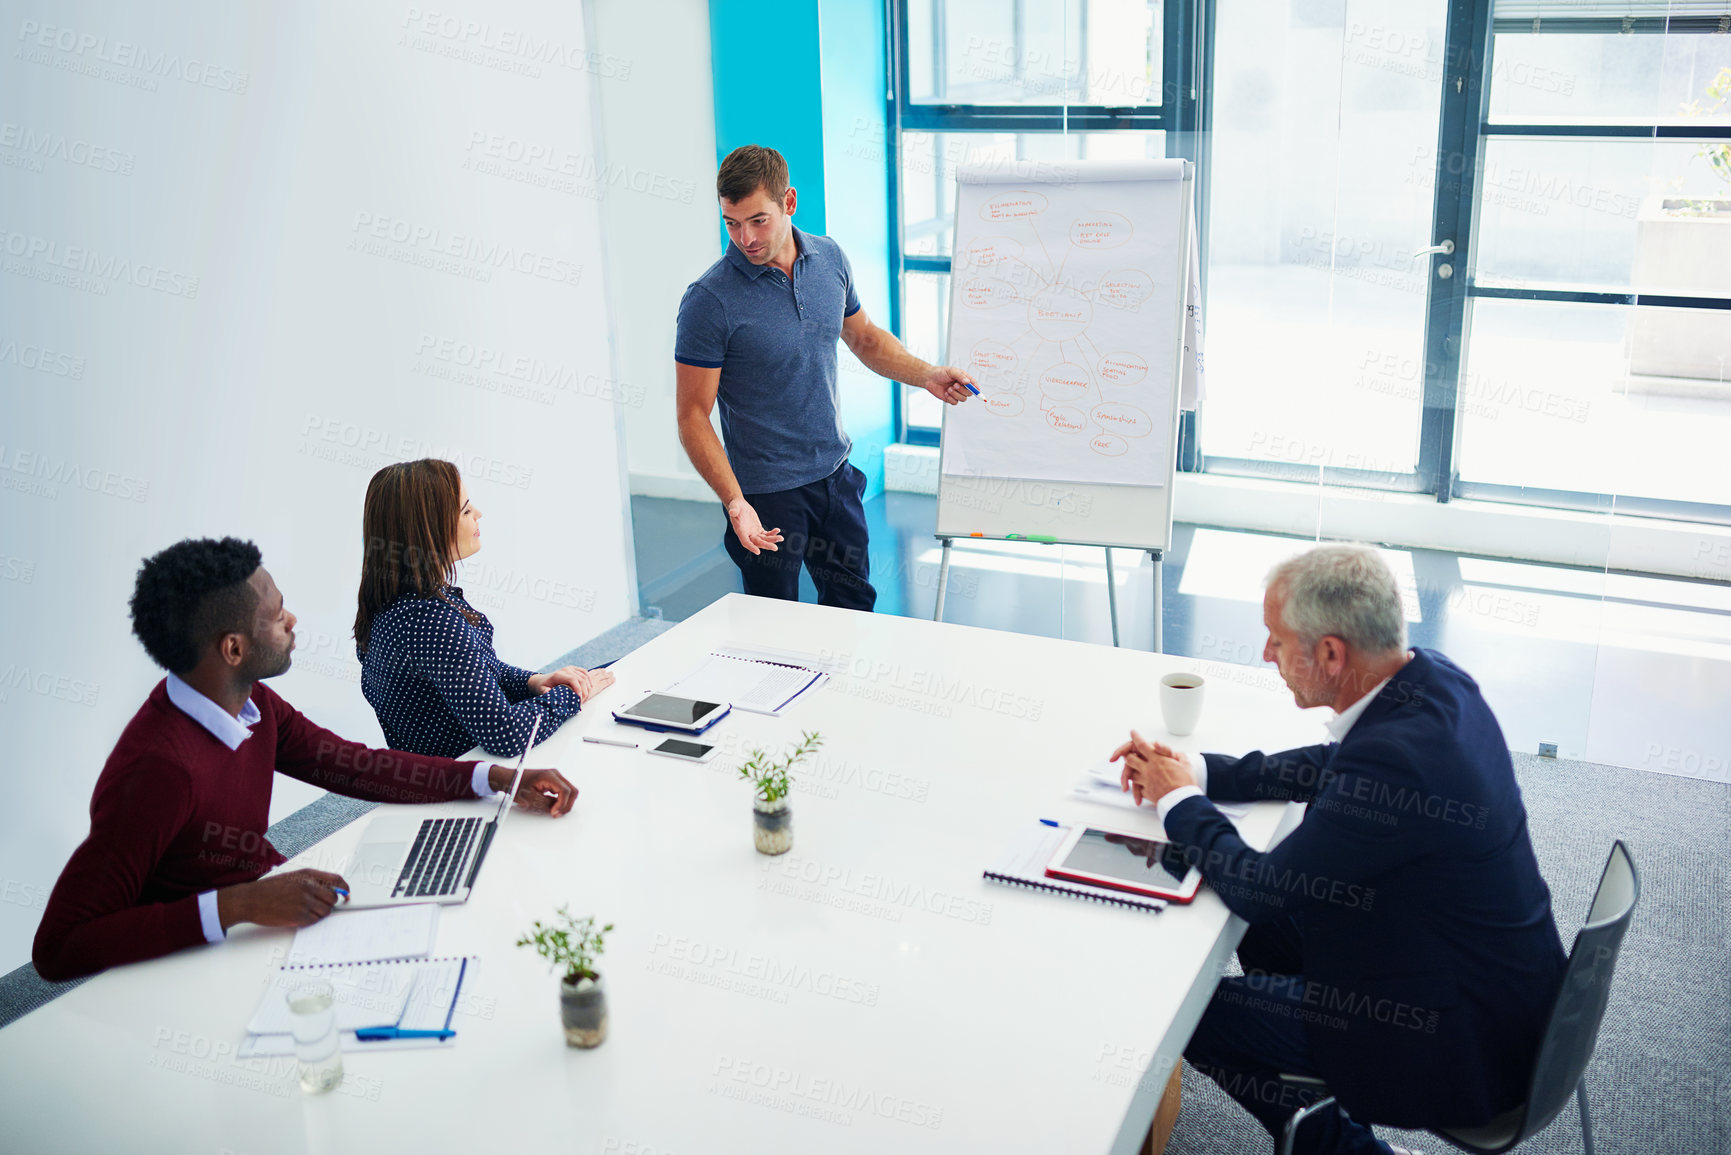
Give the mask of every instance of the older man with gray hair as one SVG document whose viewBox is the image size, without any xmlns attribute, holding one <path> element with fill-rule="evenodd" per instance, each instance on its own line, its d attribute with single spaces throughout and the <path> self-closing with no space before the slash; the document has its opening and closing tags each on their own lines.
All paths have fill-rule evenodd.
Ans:
<svg viewBox="0 0 1731 1155">
<path fill-rule="evenodd" d="M 1388 1153 L 1367 1123 L 1422 1129 L 1486 1124 L 1523 1101 L 1540 1034 L 1567 962 L 1528 833 L 1525 811 L 1501 730 L 1473 680 L 1439 652 L 1407 648 L 1404 608 L 1395 579 L 1377 551 L 1358 545 L 1325 545 L 1285 561 L 1269 573 L 1264 601 L 1265 651 L 1301 707 L 1331 706 L 1330 743 L 1275 754 L 1203 755 L 1203 764 L 1134 732 L 1112 757 L 1124 759 L 1124 787 L 1154 802 L 1170 839 L 1182 846 L 1229 908 L 1251 924 L 1237 952 L 1245 974 L 1223 978 L 1184 1055 L 1245 1107 L 1277 1138 L 1296 1109 L 1317 1096 L 1280 1075 L 1320 1078 L 1337 1101 L 1300 1125 L 1296 1151 Z M 1265 853 L 1249 847 L 1212 802 L 1270 799 L 1309 803 L 1304 819 L 1288 837 Z"/>
</svg>

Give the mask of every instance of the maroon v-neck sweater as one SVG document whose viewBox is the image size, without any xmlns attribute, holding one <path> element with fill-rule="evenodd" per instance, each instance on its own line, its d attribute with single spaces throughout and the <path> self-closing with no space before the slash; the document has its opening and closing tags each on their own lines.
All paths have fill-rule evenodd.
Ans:
<svg viewBox="0 0 1731 1155">
<path fill-rule="evenodd" d="M 33 961 L 43 979 L 63 980 L 205 942 L 196 900 L 199 892 L 255 880 L 286 859 L 265 839 L 274 771 L 355 798 L 398 803 L 437 802 L 472 798 L 473 763 L 365 747 L 315 725 L 260 681 L 250 695 L 262 716 L 240 747 L 233 751 L 169 700 L 165 681 L 158 684 L 124 730 L 94 787 L 90 834 L 73 853 L 53 889 L 33 944 Z"/>
</svg>

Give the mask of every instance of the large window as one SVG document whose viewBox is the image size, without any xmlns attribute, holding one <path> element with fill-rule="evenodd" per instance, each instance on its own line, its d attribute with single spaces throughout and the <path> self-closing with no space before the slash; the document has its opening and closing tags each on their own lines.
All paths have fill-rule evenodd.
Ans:
<svg viewBox="0 0 1731 1155">
<path fill-rule="evenodd" d="M 1217 5 L 1204 0 L 900 0 L 895 55 L 902 334 L 923 357 L 944 356 L 955 166 L 977 160 L 1183 155 L 1199 164 L 1210 397 L 1181 437 L 1180 467 L 1430 493 L 1731 522 L 1731 477 L 1716 450 L 1731 440 L 1731 0 L 1618 0 L 1613 14 L 1598 0 L 1291 0 L 1273 5 Z M 900 406 L 907 440 L 935 442 L 940 407 L 912 389 Z"/>
<path fill-rule="evenodd" d="M 1368 4 L 1349 21 L 1341 6 L 1220 5 L 1214 26 L 1210 229 L 1206 238 L 1209 401 L 1200 421 L 1201 449 L 1209 469 L 1224 472 L 1418 489 L 1428 283 L 1426 263 L 1413 254 L 1432 244 L 1432 181 L 1444 83 L 1439 70 L 1424 66 L 1424 56 L 1445 37 L 1446 0 L 1378 0 L 1372 21 Z"/>
<path fill-rule="evenodd" d="M 1624 3 L 1607 19 L 1602 5 L 1511 3 L 1497 2 L 1486 41 L 1490 76 L 1475 165 L 1477 236 L 1468 294 L 1471 334 L 1461 366 L 1456 490 L 1464 495 L 1598 507 L 1724 522 L 1731 503 L 1731 474 L 1719 464 L 1731 427 L 1731 200 L 1731 15 L 1731 5 Z"/>
</svg>

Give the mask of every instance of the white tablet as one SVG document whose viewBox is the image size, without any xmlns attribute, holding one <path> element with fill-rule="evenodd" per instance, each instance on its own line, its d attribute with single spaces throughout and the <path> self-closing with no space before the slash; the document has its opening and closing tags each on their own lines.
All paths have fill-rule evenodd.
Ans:
<svg viewBox="0 0 1731 1155">
<path fill-rule="evenodd" d="M 1201 871 L 1187 863 L 1181 849 L 1174 844 L 1134 834 L 1077 825 L 1070 828 L 1046 869 L 1047 876 L 1160 898 L 1177 903 L 1187 903 L 1194 898 L 1202 880 Z"/>
<path fill-rule="evenodd" d="M 698 700 L 657 693 L 652 693 L 630 706 L 613 712 L 613 716 L 617 721 L 635 724 L 658 730 L 675 730 L 699 734 L 727 714 L 731 708 L 728 703 Z"/>
</svg>

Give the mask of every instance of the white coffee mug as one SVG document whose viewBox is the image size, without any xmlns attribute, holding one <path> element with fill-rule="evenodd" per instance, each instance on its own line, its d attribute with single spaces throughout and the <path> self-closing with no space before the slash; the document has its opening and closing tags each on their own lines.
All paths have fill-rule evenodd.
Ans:
<svg viewBox="0 0 1731 1155">
<path fill-rule="evenodd" d="M 1191 735 L 1199 722 L 1205 691 L 1205 680 L 1199 675 L 1188 673 L 1167 674 L 1161 679 L 1159 691 L 1160 706 L 1167 731 L 1174 736 Z"/>
</svg>

